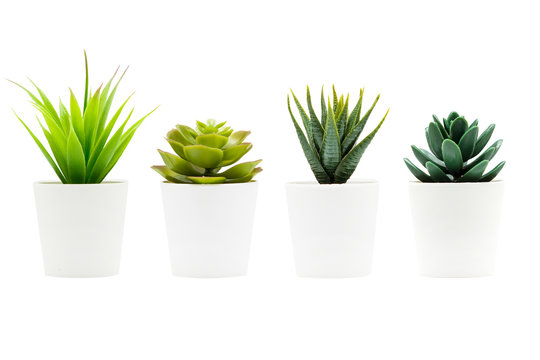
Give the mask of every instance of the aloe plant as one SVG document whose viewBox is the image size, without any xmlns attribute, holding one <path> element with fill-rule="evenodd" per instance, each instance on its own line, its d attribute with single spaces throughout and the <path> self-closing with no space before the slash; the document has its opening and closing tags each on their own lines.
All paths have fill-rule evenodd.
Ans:
<svg viewBox="0 0 540 360">
<path fill-rule="evenodd" d="M 489 141 L 496 127 L 492 123 L 486 130 L 479 135 L 478 119 L 474 121 L 469 125 L 465 117 L 461 116 L 456 112 L 451 112 L 448 117 L 440 121 L 437 116 L 433 114 L 433 120 L 425 130 L 426 139 L 431 152 L 413 145 L 412 150 L 416 158 L 427 170 L 427 174 L 416 166 L 408 159 L 404 159 L 406 165 L 415 177 L 422 182 L 488 182 L 494 179 L 505 165 L 505 161 L 501 162 L 488 172 L 484 173 L 489 163 L 499 150 L 502 144 L 502 140 L 497 140 L 483 152 L 482 151 Z"/>
<path fill-rule="evenodd" d="M 252 148 L 252 144 L 244 142 L 250 131 L 234 131 L 223 122 L 219 123 L 210 118 L 206 123 L 197 121 L 196 129 L 183 125 L 178 125 L 167 133 L 166 139 L 176 154 L 158 150 L 166 166 L 152 166 L 152 168 L 170 182 L 177 183 L 200 184 L 244 183 L 252 181 L 255 175 L 262 171 L 258 165 L 262 160 L 241 163 L 230 167 L 242 158 Z M 229 169 L 221 170 L 225 167 Z"/>
<path fill-rule="evenodd" d="M 114 127 L 130 97 L 130 95 L 109 119 L 109 113 L 119 84 L 127 69 L 123 73 L 113 87 L 112 83 L 119 69 L 105 85 L 100 86 L 93 94 L 89 89 L 88 62 L 85 51 L 85 92 L 82 107 L 70 88 L 69 110 L 60 99 L 57 111 L 46 95 L 34 82 L 30 81 L 37 91 L 37 95 L 14 81 L 11 82 L 23 89 L 29 95 L 32 104 L 43 118 L 44 123 L 37 118 L 49 146 L 50 153 L 25 122 L 15 112 L 15 115 L 27 130 L 63 184 L 101 183 L 117 162 L 128 145 L 134 134 L 145 118 L 151 114 L 155 109 L 126 129 L 128 121 L 131 117 L 133 110 L 115 131 Z"/>
<path fill-rule="evenodd" d="M 333 86 L 333 105 L 328 98 L 328 107 L 325 102 L 324 88 L 321 92 L 321 110 L 320 121 L 317 116 L 312 105 L 309 87 L 307 87 L 307 102 L 309 117 L 292 90 L 291 92 L 303 123 L 304 131 L 300 126 L 292 113 L 289 96 L 287 96 L 288 108 L 302 148 L 306 158 L 317 181 L 321 184 L 346 183 L 355 170 L 361 158 L 386 118 L 388 111 L 373 131 L 362 140 L 358 142 L 360 136 L 372 111 L 380 98 L 380 93 L 375 99 L 368 111 L 361 117 L 361 111 L 364 89 L 360 90 L 359 99 L 350 114 L 349 111 L 349 94 L 345 99 L 343 95 L 338 96 Z"/>
</svg>

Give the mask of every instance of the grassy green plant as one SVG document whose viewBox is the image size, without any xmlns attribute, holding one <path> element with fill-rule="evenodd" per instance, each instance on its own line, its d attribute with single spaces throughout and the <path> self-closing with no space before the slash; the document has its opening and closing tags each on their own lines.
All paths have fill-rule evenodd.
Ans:
<svg viewBox="0 0 540 360">
<path fill-rule="evenodd" d="M 116 76 L 118 69 L 106 84 L 101 86 L 93 93 L 89 89 L 88 62 L 85 52 L 85 92 L 82 107 L 70 88 L 69 110 L 60 99 L 58 112 L 43 91 L 36 84 L 31 81 L 38 94 L 33 93 L 18 83 L 12 82 L 28 93 L 32 104 L 43 117 L 44 124 L 37 118 L 49 146 L 50 153 L 38 138 L 21 118 L 15 114 L 34 140 L 62 183 L 74 184 L 85 183 L 101 183 L 117 162 L 128 145 L 134 134 L 145 118 L 151 114 L 155 109 L 126 129 L 127 124 L 132 115 L 133 109 L 124 121 L 114 130 L 115 125 L 131 96 L 128 97 L 109 119 L 109 113 L 119 84 L 127 69 L 123 73 L 113 87 L 112 83 Z"/>
<path fill-rule="evenodd" d="M 484 132 L 479 135 L 478 119 L 469 125 L 466 119 L 456 112 L 452 112 L 441 122 L 435 114 L 433 120 L 425 130 L 426 139 L 431 152 L 412 145 L 412 150 L 417 160 L 428 170 L 427 174 L 414 165 L 408 158 L 404 159 L 406 165 L 415 177 L 422 182 L 488 182 L 494 179 L 506 164 L 504 160 L 488 172 L 484 173 L 489 163 L 497 153 L 502 144 L 502 140 L 497 140 L 482 153 L 481 153 L 489 141 L 495 128 L 493 123 Z"/>
<path fill-rule="evenodd" d="M 287 99 L 289 112 L 296 130 L 303 151 L 317 180 L 321 184 L 346 183 L 355 170 L 362 156 L 386 118 L 389 109 L 383 118 L 372 132 L 359 142 L 358 141 L 370 115 L 379 99 L 380 95 L 377 96 L 369 110 L 361 118 L 361 112 L 364 90 L 361 88 L 359 99 L 349 115 L 349 94 L 345 100 L 342 94 L 339 98 L 333 87 L 333 105 L 328 98 L 328 107 L 325 102 L 324 91 L 321 91 L 321 120 L 317 116 L 312 105 L 309 87 L 307 87 L 307 101 L 309 117 L 293 92 L 291 91 L 304 126 L 305 134 L 296 120 L 291 109 L 289 95 Z"/>
<path fill-rule="evenodd" d="M 243 142 L 251 131 L 234 131 L 229 127 L 225 126 L 226 122 L 217 123 L 211 119 L 204 123 L 197 121 L 196 129 L 183 125 L 178 125 L 167 133 L 166 139 L 177 155 L 158 150 L 166 166 L 152 166 L 152 168 L 170 182 L 177 183 L 204 184 L 241 183 L 252 181 L 253 177 L 263 170 L 258 165 L 262 160 L 241 163 L 222 171 L 222 167 L 227 167 L 237 162 L 252 148 L 252 144 Z"/>
</svg>

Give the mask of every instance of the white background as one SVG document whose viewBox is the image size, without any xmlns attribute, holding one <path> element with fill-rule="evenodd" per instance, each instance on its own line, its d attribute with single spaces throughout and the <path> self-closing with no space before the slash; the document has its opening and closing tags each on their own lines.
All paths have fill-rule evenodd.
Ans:
<svg viewBox="0 0 540 360">
<path fill-rule="evenodd" d="M 142 115 L 160 103 L 162 107 L 143 124 L 109 179 L 129 179 L 130 185 L 121 275 L 102 279 L 57 279 L 43 276 L 31 182 L 55 178 L 52 170 L 11 112 L 12 107 L 35 127 L 34 112 L 24 93 L 6 81 L 0 81 L 0 174 L 0 359 L 7 359 L 539 359 L 540 318 L 538 212 L 538 152 L 540 81 L 539 14 L 533 1 L 370 1 L 200 1 L 168 2 L 155 0 L 143 2 L 86 1 L 4 1 L 0 8 L 0 77 L 28 83 L 24 76 L 32 77 L 52 98 L 68 96 L 68 86 L 81 95 L 83 84 L 83 48 L 88 51 L 93 88 L 109 77 L 118 64 L 131 66 L 118 94 L 123 98 L 135 89 L 136 114 Z M 329 90 L 332 83 L 355 98 L 360 87 L 365 87 L 368 102 L 379 92 L 383 94 L 367 130 L 391 107 L 389 118 L 363 157 L 354 178 L 377 178 L 381 183 L 380 201 L 373 275 L 364 278 L 337 280 L 304 280 L 295 277 L 287 218 L 284 185 L 287 181 L 313 179 L 286 110 L 286 96 L 290 88 L 303 97 L 305 84 L 312 87 L 315 98 L 322 84 Z M 252 130 L 253 149 L 246 159 L 264 158 L 248 277 L 207 280 L 173 278 L 170 274 L 158 177 L 149 167 L 161 162 L 155 148 L 168 148 L 162 136 L 177 123 L 189 124 L 211 117 L 229 122 L 236 129 Z M 471 120 L 479 117 L 481 128 L 497 123 L 494 137 L 506 140 L 496 160 L 508 160 L 500 178 L 507 182 L 497 276 L 477 279 L 432 279 L 418 277 L 407 195 L 407 182 L 412 179 L 401 159 L 411 155 L 409 144 L 425 145 L 423 132 L 433 113 L 446 116 L 452 109 L 461 112 Z"/>
</svg>

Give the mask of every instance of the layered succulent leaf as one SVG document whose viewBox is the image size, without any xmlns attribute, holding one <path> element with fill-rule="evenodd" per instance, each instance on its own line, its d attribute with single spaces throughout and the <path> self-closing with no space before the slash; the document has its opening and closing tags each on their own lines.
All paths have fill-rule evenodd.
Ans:
<svg viewBox="0 0 540 360">
<path fill-rule="evenodd" d="M 250 133 L 249 131 L 234 131 L 223 122 L 219 123 L 211 119 L 204 123 L 197 120 L 196 129 L 183 125 L 178 125 L 167 133 L 166 139 L 176 154 L 158 150 L 165 164 L 161 166 L 152 166 L 152 168 L 170 182 L 177 183 L 202 184 L 242 183 L 251 181 L 255 175 L 263 170 L 257 166 L 262 160 L 247 162 L 231 166 L 237 162 L 252 148 L 252 143 L 243 142 Z M 229 167 L 226 171 L 223 167 Z"/>
<path fill-rule="evenodd" d="M 88 62 L 85 52 L 85 71 L 86 75 L 84 100 L 82 107 L 71 90 L 69 104 L 65 106 L 60 99 L 58 111 L 42 90 L 32 82 L 38 94 L 33 93 L 18 83 L 13 82 L 29 95 L 32 104 L 42 116 L 44 123 L 37 118 L 49 146 L 50 152 L 20 117 L 15 114 L 34 140 L 62 183 L 78 184 L 83 183 L 101 183 L 120 158 L 138 128 L 146 117 L 150 115 L 155 109 L 127 128 L 127 124 L 134 110 L 115 128 L 122 111 L 131 97 L 127 98 L 111 117 L 109 117 L 111 108 L 118 86 L 126 71 L 121 76 L 113 86 L 117 71 L 105 86 L 100 86 L 93 94 L 89 89 Z"/>
<path fill-rule="evenodd" d="M 494 157 L 502 144 L 502 140 L 497 140 L 484 151 L 495 129 L 494 123 L 480 134 L 477 120 L 469 124 L 465 118 L 456 112 L 452 112 L 442 122 L 433 114 L 433 120 L 424 131 L 430 151 L 412 145 L 413 153 L 419 162 L 427 169 L 427 173 L 421 170 L 408 159 L 404 159 L 406 165 L 415 177 L 422 182 L 488 182 L 494 179 L 506 164 L 504 160 L 487 173 L 485 171 L 489 163 Z"/>
<path fill-rule="evenodd" d="M 353 173 L 366 149 L 373 139 L 386 118 L 389 109 L 382 119 L 372 132 L 359 142 L 358 141 L 370 115 L 379 99 L 380 95 L 377 96 L 369 110 L 361 117 L 361 112 L 364 90 L 361 88 L 359 99 L 349 114 L 349 94 L 345 99 L 343 95 L 339 96 L 333 87 L 333 103 L 329 98 L 326 106 L 324 91 L 321 91 L 321 112 L 320 121 L 313 108 L 309 87 L 307 87 L 307 97 L 308 115 L 293 92 L 291 92 L 303 123 L 303 129 L 296 120 L 291 109 L 289 95 L 287 98 L 288 108 L 302 148 L 306 158 L 319 184 L 346 183 Z"/>
</svg>

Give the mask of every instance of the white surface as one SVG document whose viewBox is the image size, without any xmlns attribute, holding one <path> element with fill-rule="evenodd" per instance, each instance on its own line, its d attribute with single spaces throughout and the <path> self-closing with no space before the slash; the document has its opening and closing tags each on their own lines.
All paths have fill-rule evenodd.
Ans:
<svg viewBox="0 0 540 360">
<path fill-rule="evenodd" d="M 436 277 L 472 277 L 493 275 L 495 269 L 497 245 L 499 237 L 500 221 L 503 203 L 504 181 L 493 181 L 488 183 L 425 183 L 413 182 L 409 183 L 409 190 L 413 225 L 416 239 L 420 271 L 422 275 Z"/>
<path fill-rule="evenodd" d="M 350 181 L 346 184 L 320 185 L 316 182 L 295 182 L 286 184 L 289 219 L 297 275 L 303 277 L 326 278 L 355 277 L 368 275 L 371 271 L 377 212 L 378 188 L 377 181 Z"/>
<path fill-rule="evenodd" d="M 209 278 L 218 277 L 242 276 L 247 274 L 248 268 L 250 246 L 252 239 L 252 231 L 258 184 L 254 182 L 238 184 L 203 185 L 175 184 L 164 182 L 161 185 L 170 254 L 172 273 L 177 276 Z"/>
<path fill-rule="evenodd" d="M 50 276 L 65 277 L 97 277 L 112 276 L 118 274 L 120 264 L 128 186 L 127 182 L 113 182 L 98 184 L 65 184 L 57 183 L 35 182 L 34 189 L 45 273 Z"/>
<path fill-rule="evenodd" d="M 68 96 L 69 85 L 80 96 L 84 80 L 82 49 L 87 48 L 94 89 L 120 65 L 131 65 L 118 94 L 124 97 L 134 90 L 135 115 L 141 115 L 159 103 L 163 106 L 142 125 L 109 178 L 127 178 L 129 185 L 121 275 L 102 279 L 59 279 L 44 277 L 32 187 L 34 181 L 54 177 L 52 170 L 11 112 L 13 107 L 37 129 L 33 110 L 24 93 L 5 81 L 0 81 L 0 158 L 0 359 L 81 359 L 235 359 L 391 359 L 539 359 L 540 250 L 537 145 L 539 135 L 540 63 L 538 8 L 535 1 L 343 1 L 236 1 L 130 2 L 22 1 L 1 1 L 1 36 L 0 77 L 24 82 L 27 74 L 52 95 Z M 339 91 L 357 92 L 360 86 L 366 87 L 366 102 L 381 91 L 382 97 L 366 129 L 366 134 L 390 106 L 387 120 L 365 154 L 354 177 L 380 180 L 378 223 L 372 275 L 358 279 L 326 280 L 296 278 L 286 209 L 285 182 L 314 179 L 297 141 L 286 107 L 286 94 L 290 87 L 300 96 L 308 82 L 315 93 L 323 82 L 328 90 L 334 81 Z M 235 129 L 252 129 L 253 150 L 245 157 L 250 160 L 263 158 L 248 277 L 208 280 L 171 277 L 160 188 L 161 177 L 148 167 L 163 163 L 155 148 L 169 148 L 162 136 L 178 121 L 187 124 L 210 117 L 230 121 Z M 413 179 L 401 158 L 412 155 L 410 144 L 426 147 L 423 131 L 433 113 L 444 115 L 455 109 L 473 120 L 478 117 L 482 129 L 497 122 L 494 138 L 506 139 L 496 159 L 509 161 L 499 177 L 505 180 L 505 202 L 496 276 L 476 279 L 432 279 L 419 277 L 408 197 L 408 182 Z"/>
</svg>

